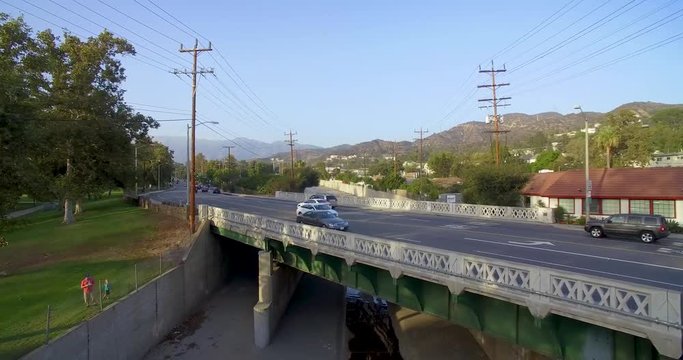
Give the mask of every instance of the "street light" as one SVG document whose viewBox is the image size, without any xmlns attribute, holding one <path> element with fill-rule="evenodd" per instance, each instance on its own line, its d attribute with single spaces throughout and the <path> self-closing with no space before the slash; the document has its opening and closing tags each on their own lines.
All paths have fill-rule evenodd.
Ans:
<svg viewBox="0 0 683 360">
<path fill-rule="evenodd" d="M 579 110 L 581 114 L 584 118 L 585 126 L 585 211 L 586 222 L 589 220 L 590 212 L 590 206 L 592 187 L 590 182 L 589 173 L 589 159 L 588 126 L 588 122 L 587 118 L 580 105 L 574 107 L 575 110 Z"/>
<path fill-rule="evenodd" d="M 190 191 L 194 191 L 194 189 L 190 190 L 190 176 L 192 175 L 194 179 L 194 174 L 191 174 L 190 144 L 190 133 L 191 125 L 187 124 L 187 150 L 186 173 L 186 180 L 187 192 L 186 196 L 187 196 L 186 202 L 189 206 L 190 200 Z M 207 124 L 212 124 L 217 125 L 220 124 L 216 121 L 206 121 L 202 122 L 198 121 L 196 126 Z M 194 159 L 191 160 L 194 161 Z"/>
</svg>

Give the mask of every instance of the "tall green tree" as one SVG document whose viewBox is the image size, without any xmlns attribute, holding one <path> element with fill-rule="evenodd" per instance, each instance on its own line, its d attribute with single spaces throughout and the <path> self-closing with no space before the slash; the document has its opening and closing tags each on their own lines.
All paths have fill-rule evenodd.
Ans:
<svg viewBox="0 0 683 360">
<path fill-rule="evenodd" d="M 610 125 L 607 125 L 600 128 L 597 132 L 594 137 L 596 143 L 598 147 L 604 150 L 605 154 L 606 167 L 611 169 L 612 150 L 618 148 L 621 142 L 620 133 L 615 128 Z"/>
<path fill-rule="evenodd" d="M 658 111 L 654 113 L 650 120 L 651 131 L 653 136 L 653 143 L 656 150 L 667 153 L 678 152 L 683 151 L 683 108 L 672 108 Z"/>
<path fill-rule="evenodd" d="M 500 166 L 492 165 L 485 165 L 471 168 L 465 176 L 463 186 L 463 195 L 465 203 L 506 206 L 517 206 L 520 201 L 520 191 L 529 179 L 529 174 L 524 167 L 516 164 L 512 165 L 505 164 Z"/>
<path fill-rule="evenodd" d="M 454 154 L 447 152 L 438 152 L 440 153 L 435 153 L 430 156 L 427 163 L 429 167 L 433 172 L 434 177 L 447 177 L 451 175 L 451 170 L 456 161 L 456 158 Z"/>
</svg>

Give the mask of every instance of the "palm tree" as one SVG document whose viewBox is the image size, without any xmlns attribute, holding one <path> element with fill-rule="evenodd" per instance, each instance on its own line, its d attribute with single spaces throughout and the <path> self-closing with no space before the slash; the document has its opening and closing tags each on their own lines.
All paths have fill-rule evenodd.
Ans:
<svg viewBox="0 0 683 360">
<path fill-rule="evenodd" d="M 604 126 L 596 133 L 595 140 L 599 147 L 605 150 L 607 169 L 611 168 L 611 155 L 612 150 L 619 146 L 621 141 L 620 135 L 613 126 Z"/>
</svg>

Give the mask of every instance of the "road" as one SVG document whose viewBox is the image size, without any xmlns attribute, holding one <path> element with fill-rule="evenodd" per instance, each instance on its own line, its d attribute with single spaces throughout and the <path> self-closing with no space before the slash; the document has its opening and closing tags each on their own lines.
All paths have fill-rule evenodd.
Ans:
<svg viewBox="0 0 683 360">
<path fill-rule="evenodd" d="M 652 244 L 644 244 L 635 239 L 592 238 L 579 227 L 572 228 L 549 224 L 537 224 L 494 219 L 421 214 L 381 210 L 373 210 L 339 206 L 339 216 L 349 221 L 351 232 L 442 249 L 598 276 L 675 290 L 683 291 L 683 239 L 671 237 L 660 240 Z M 265 197 L 242 195 L 197 193 L 197 203 L 287 220 L 295 220 L 295 202 Z M 183 203 L 186 197 L 186 189 L 182 187 L 165 192 L 153 194 L 154 199 Z"/>
</svg>

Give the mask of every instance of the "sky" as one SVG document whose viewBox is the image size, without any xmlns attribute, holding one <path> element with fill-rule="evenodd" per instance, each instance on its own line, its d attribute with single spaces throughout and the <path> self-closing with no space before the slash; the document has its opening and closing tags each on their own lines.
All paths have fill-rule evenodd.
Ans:
<svg viewBox="0 0 683 360">
<path fill-rule="evenodd" d="M 191 1 L 155 0 L 0 0 L 0 11 L 16 16 L 22 14 L 34 30 L 65 28 L 78 36 L 91 36 L 106 28 L 133 43 L 138 54 L 121 58 L 126 69 L 125 100 L 137 110 L 162 122 L 160 128 L 152 131 L 152 136 L 185 136 L 188 121 L 160 121 L 190 118 L 192 84 L 188 75 L 173 75 L 173 70 L 192 70 L 192 54 L 179 52 L 180 46 L 191 48 L 198 37 L 200 47 L 207 47 L 210 40 L 213 51 L 199 53 L 199 68 L 213 69 L 213 73 L 198 77 L 197 108 L 198 120 L 220 122 L 197 127 L 197 138 L 225 140 L 227 145 L 244 146 L 236 138 L 243 137 L 267 142 L 286 141 L 285 133 L 292 131 L 297 142 L 325 147 L 381 139 L 391 141 L 413 140 L 421 128 L 432 134 L 468 121 L 482 121 L 490 110 L 480 109 L 478 99 L 492 97 L 489 89 L 477 89 L 477 85 L 492 83 L 490 75 L 478 72 L 479 68 L 507 69 L 497 75 L 497 82 L 511 85 L 498 87 L 499 96 L 512 97 L 500 113 L 573 112 L 577 104 L 587 111 L 605 112 L 631 100 L 683 104 L 683 71 L 679 68 L 683 52 L 683 0 L 442 1 L 294 0 Z"/>
</svg>

